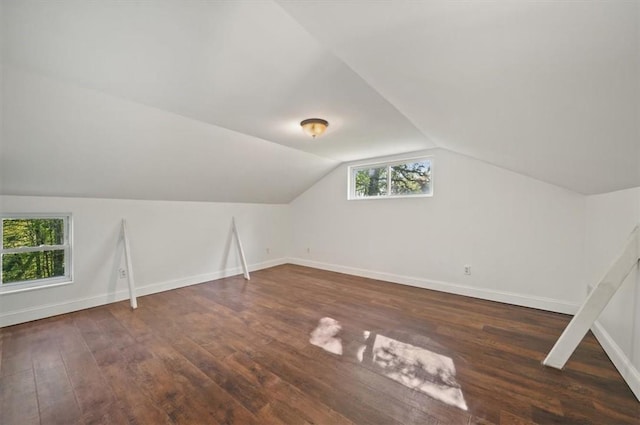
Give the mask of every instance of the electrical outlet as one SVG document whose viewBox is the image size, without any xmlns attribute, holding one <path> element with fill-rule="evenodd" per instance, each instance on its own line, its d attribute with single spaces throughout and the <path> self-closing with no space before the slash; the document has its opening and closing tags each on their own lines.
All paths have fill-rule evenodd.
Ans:
<svg viewBox="0 0 640 425">
<path fill-rule="evenodd" d="M 118 275 L 120 279 L 125 279 L 127 277 L 127 273 L 125 269 L 121 268 L 118 271 Z"/>
<path fill-rule="evenodd" d="M 464 268 L 464 274 L 467 275 L 471 275 L 471 265 L 465 265 Z"/>
<path fill-rule="evenodd" d="M 311 248 L 307 247 L 306 251 L 309 255 L 310 253 L 310 249 Z"/>
<path fill-rule="evenodd" d="M 270 248 L 266 248 L 266 253 L 269 254 L 270 254 Z"/>
</svg>

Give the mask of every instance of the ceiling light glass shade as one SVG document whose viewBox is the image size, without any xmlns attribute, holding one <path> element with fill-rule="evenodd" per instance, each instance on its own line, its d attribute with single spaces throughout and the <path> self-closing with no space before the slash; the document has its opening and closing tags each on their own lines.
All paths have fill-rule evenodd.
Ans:
<svg viewBox="0 0 640 425">
<path fill-rule="evenodd" d="M 316 118 L 304 119 L 300 124 L 305 133 L 309 135 L 314 138 L 323 134 L 326 130 L 329 124 L 327 120 Z"/>
</svg>

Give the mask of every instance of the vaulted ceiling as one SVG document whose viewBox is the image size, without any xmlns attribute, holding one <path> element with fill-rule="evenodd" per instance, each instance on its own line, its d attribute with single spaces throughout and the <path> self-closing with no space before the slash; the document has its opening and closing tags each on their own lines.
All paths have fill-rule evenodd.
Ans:
<svg viewBox="0 0 640 425">
<path fill-rule="evenodd" d="M 455 2 L 445 1 L 399 2 L 148 1 L 144 2 L 2 1 L 2 130 L 0 190 L 6 194 L 287 203 L 341 162 L 440 147 L 461 153 L 582 193 L 598 193 L 640 185 L 640 7 L 638 2 Z M 316 140 L 309 139 L 298 127 L 302 119 L 319 116 L 331 122 L 327 134 Z"/>
</svg>

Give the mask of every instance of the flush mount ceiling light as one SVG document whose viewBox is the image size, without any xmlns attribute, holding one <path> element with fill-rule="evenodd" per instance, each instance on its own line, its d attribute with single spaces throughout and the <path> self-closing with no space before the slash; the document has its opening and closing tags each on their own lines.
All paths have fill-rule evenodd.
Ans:
<svg viewBox="0 0 640 425">
<path fill-rule="evenodd" d="M 312 118 L 303 120 L 300 124 L 306 134 L 307 134 L 314 138 L 323 134 L 326 130 L 329 124 L 326 120 L 318 118 Z"/>
</svg>

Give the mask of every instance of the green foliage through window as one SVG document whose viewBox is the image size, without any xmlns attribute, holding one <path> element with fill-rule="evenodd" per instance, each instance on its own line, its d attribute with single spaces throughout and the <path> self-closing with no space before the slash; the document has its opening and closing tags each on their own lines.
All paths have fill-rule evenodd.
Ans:
<svg viewBox="0 0 640 425">
<path fill-rule="evenodd" d="M 67 224 L 65 218 L 2 218 L 2 284 L 39 280 L 68 275 L 66 256 L 68 247 Z"/>
<path fill-rule="evenodd" d="M 32 252 L 3 254 L 3 283 L 7 283 L 27 281 L 63 276 L 65 275 L 64 260 L 64 250 L 57 250 L 55 251 L 40 251 Z"/>
<path fill-rule="evenodd" d="M 409 196 L 423 196 L 431 194 L 431 161 L 427 159 L 420 159 L 407 162 L 352 168 L 351 181 L 354 198 Z"/>
<path fill-rule="evenodd" d="M 387 167 L 378 167 L 376 168 L 369 168 L 357 170 L 355 172 L 355 188 L 356 196 L 360 197 L 371 196 L 382 196 L 387 194 L 387 186 L 388 180 L 387 176 L 388 172 Z"/>
</svg>

